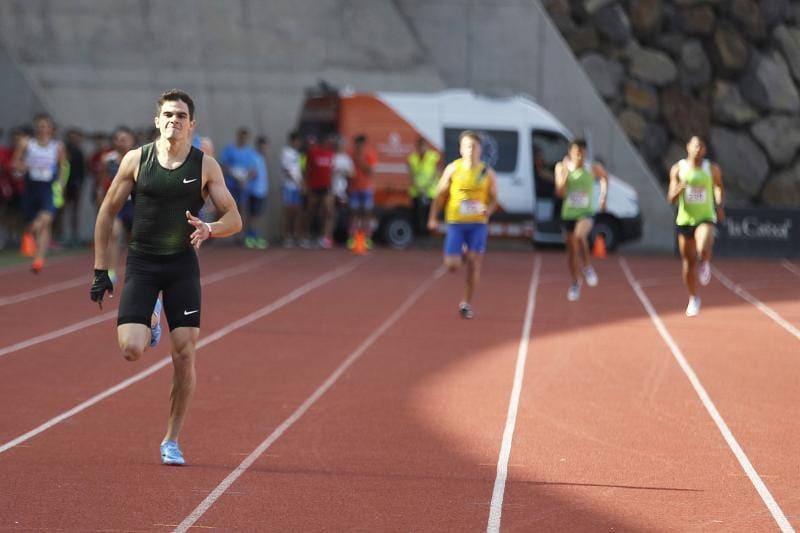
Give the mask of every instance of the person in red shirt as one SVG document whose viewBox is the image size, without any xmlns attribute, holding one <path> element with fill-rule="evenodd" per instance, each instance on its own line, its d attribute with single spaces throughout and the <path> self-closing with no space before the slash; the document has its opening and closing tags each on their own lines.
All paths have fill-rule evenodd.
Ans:
<svg viewBox="0 0 800 533">
<path fill-rule="evenodd" d="M 372 182 L 372 176 L 378 161 L 376 152 L 367 144 L 367 136 L 360 134 L 354 137 L 353 151 L 351 155 L 354 165 L 354 171 L 350 179 L 348 195 L 351 212 L 350 238 L 347 245 L 352 248 L 356 232 L 363 231 L 368 249 L 372 247 L 372 229 L 371 218 L 374 205 L 374 196 Z"/>
<path fill-rule="evenodd" d="M 335 153 L 334 147 L 335 141 L 334 137 L 328 136 L 321 145 L 310 145 L 307 152 L 306 179 L 308 190 L 308 218 L 310 223 L 318 216 L 321 232 L 319 246 L 325 249 L 329 249 L 333 247 L 334 199 L 332 188 L 332 172 Z"/>
</svg>

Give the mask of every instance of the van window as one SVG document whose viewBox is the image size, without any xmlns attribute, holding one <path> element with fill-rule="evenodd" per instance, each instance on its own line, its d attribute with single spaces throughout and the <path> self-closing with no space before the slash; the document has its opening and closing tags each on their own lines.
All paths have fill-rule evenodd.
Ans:
<svg viewBox="0 0 800 533">
<path fill-rule="evenodd" d="M 482 159 L 496 171 L 500 173 L 510 173 L 515 171 L 517 165 L 518 149 L 518 132 L 513 130 L 482 130 L 476 130 L 482 139 Z M 444 135 L 445 158 L 448 163 L 460 157 L 459 148 L 459 136 L 464 130 L 472 128 L 445 128 Z"/>
<path fill-rule="evenodd" d="M 569 141 L 560 133 L 538 130 L 532 130 L 531 135 L 532 144 L 531 153 L 533 164 L 536 192 L 537 198 L 554 198 L 555 190 L 554 168 L 556 164 L 562 160 L 567 153 Z"/>
</svg>

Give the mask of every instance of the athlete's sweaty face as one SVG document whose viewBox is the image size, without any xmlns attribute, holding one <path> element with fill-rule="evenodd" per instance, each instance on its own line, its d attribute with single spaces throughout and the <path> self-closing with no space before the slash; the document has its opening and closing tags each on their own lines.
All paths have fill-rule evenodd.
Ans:
<svg viewBox="0 0 800 533">
<path fill-rule="evenodd" d="M 481 156 L 481 144 L 471 137 L 464 137 L 460 143 L 460 154 L 462 158 L 477 162 Z"/>
<path fill-rule="evenodd" d="M 195 124 L 195 120 L 190 120 L 189 109 L 187 104 L 181 100 L 173 101 L 168 100 L 164 102 L 158 115 L 155 120 L 156 126 L 164 139 L 179 140 L 190 137 Z"/>
<path fill-rule="evenodd" d="M 690 159 L 699 159 L 705 156 L 705 144 L 699 137 L 693 136 L 686 145 L 687 153 Z"/>
</svg>

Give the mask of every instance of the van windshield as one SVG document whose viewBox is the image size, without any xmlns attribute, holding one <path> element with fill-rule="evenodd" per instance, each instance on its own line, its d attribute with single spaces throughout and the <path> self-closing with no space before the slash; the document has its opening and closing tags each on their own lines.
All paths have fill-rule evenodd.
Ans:
<svg viewBox="0 0 800 533">
<path fill-rule="evenodd" d="M 549 131 L 533 130 L 531 134 L 532 146 L 532 156 L 536 194 L 537 198 L 554 198 L 555 188 L 554 169 L 556 164 L 562 160 L 567 153 L 569 141 L 561 134 Z"/>
<path fill-rule="evenodd" d="M 499 173 L 511 173 L 516 170 L 518 153 L 518 132 L 513 130 L 497 130 L 475 129 L 481 138 L 482 152 L 482 160 Z M 445 158 L 448 163 L 460 157 L 459 148 L 459 136 L 463 131 L 471 128 L 445 128 L 444 135 Z"/>
</svg>

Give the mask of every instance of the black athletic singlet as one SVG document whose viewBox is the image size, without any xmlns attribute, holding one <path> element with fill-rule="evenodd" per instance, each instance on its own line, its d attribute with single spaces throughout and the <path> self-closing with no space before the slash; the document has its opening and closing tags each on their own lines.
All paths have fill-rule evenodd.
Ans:
<svg viewBox="0 0 800 533">
<path fill-rule="evenodd" d="M 193 147 L 182 165 L 173 170 L 164 169 L 158 161 L 154 142 L 142 146 L 137 180 L 135 188 L 136 196 L 130 248 L 136 251 L 156 255 L 174 254 L 191 248 L 190 236 L 194 229 L 187 221 L 185 213 L 188 209 L 195 217 L 204 203 L 202 195 L 202 170 L 203 152 Z"/>
</svg>

